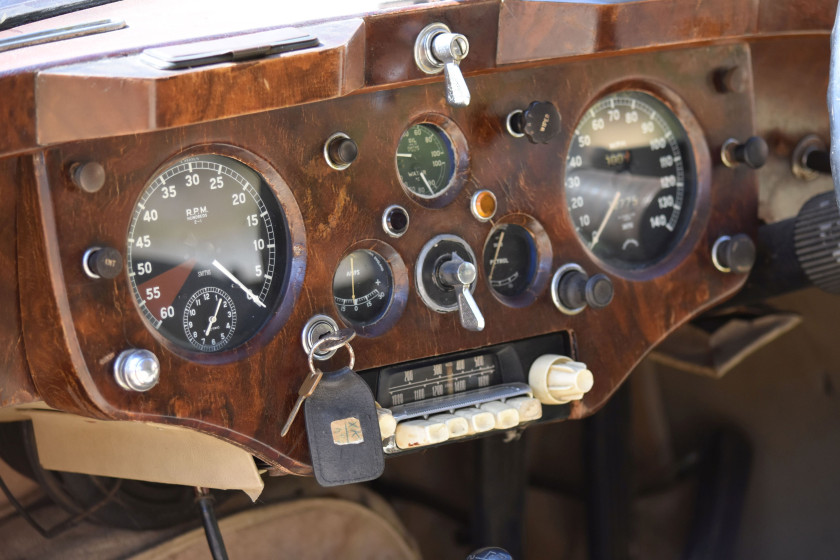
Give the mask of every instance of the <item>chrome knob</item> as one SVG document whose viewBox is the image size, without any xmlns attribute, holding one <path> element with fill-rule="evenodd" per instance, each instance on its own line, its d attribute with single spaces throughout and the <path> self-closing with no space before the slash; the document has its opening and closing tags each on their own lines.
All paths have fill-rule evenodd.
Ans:
<svg viewBox="0 0 840 560">
<path fill-rule="evenodd" d="M 152 352 L 144 349 L 130 349 L 122 352 L 114 362 L 114 377 L 118 384 L 125 390 L 139 392 L 144 392 L 150 390 L 160 381 L 160 365 L 158 359 Z"/>
</svg>

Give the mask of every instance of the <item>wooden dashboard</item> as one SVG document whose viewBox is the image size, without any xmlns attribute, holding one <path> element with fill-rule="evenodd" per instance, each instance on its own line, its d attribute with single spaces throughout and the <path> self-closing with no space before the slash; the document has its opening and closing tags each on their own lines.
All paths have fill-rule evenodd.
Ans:
<svg viewBox="0 0 840 560">
<path fill-rule="evenodd" d="M 583 400 L 565 407 L 562 417 L 581 418 L 599 409 L 647 352 L 681 324 L 738 291 L 746 276 L 721 272 L 712 261 L 712 245 L 723 235 L 756 233 L 758 197 L 755 171 L 743 166 L 729 168 L 720 161 L 721 148 L 730 137 L 742 141 L 755 134 L 751 42 L 827 32 L 833 18 L 825 3 L 775 2 L 667 1 L 591 4 L 490 0 L 433 4 L 303 26 L 322 42 L 318 47 L 256 60 L 175 71 L 157 70 L 140 62 L 139 49 L 171 41 L 150 34 L 138 43 L 147 22 L 113 33 L 68 41 L 66 54 L 37 45 L 15 55 L 0 52 L 0 88 L 6 92 L 0 138 L 0 302 L 8 318 L 0 326 L 0 408 L 43 400 L 50 407 L 88 417 L 175 424 L 210 433 L 238 445 L 281 471 L 309 473 L 309 454 L 302 422 L 285 437 L 279 436 L 308 368 L 300 340 L 303 327 L 314 314 L 338 317 L 332 291 L 335 268 L 350 249 L 374 247 L 400 258 L 395 277 L 404 287 L 401 311 L 382 332 L 354 340 L 357 371 L 558 333 L 568 334 L 574 359 L 587 363 L 596 383 Z M 125 270 L 113 279 L 91 279 L 80 264 L 88 248 L 107 245 L 124 253 L 134 207 L 149 181 L 166 163 L 196 152 L 232 155 L 273 180 L 293 238 L 288 286 L 268 326 L 228 357 L 188 355 L 166 343 L 142 319 Z M 664 103 L 686 130 L 697 181 L 688 221 L 667 256 L 641 269 L 624 269 L 602 262 L 576 234 L 563 179 L 577 124 L 596 100 L 612 92 L 643 91 Z M 529 223 L 541 231 L 541 254 L 528 301 L 514 304 L 494 294 L 481 267 L 473 296 L 487 323 L 480 333 L 462 328 L 457 313 L 435 313 L 420 299 L 413 273 L 424 244 L 439 234 L 457 235 L 479 256 L 498 223 Z M 443 122 L 457 130 L 464 167 L 458 171 L 459 186 L 441 203 L 429 203 L 405 191 L 395 170 L 394 153 L 404 131 L 415 122 Z M 473 100 L 466 108 L 447 105 L 442 78 L 424 76 L 411 57 L 415 39 L 423 27 L 438 20 L 470 38 L 470 53 L 461 65 Z M 609 306 L 572 315 L 561 313 L 552 300 L 550 277 L 559 267 L 572 263 L 610 278 L 615 294 Z M 113 360 L 125 348 L 148 348 L 161 360 L 161 382 L 148 393 L 125 392 L 113 379 Z M 560 133 L 546 144 L 533 144 L 506 131 L 506 116 L 534 101 L 552 102 L 561 116 Z M 356 141 L 359 157 L 345 170 L 332 169 L 324 160 L 324 141 L 339 131 Z M 101 190 L 86 193 L 70 179 L 74 163 L 101 163 L 107 180 Z M 411 222 L 405 234 L 395 239 L 382 229 L 382 213 L 392 204 L 406 208 Z M 492 221 L 479 221 L 469 209 L 472 196 L 481 189 L 494 193 L 498 208 Z M 747 76 L 744 85 L 728 91 L 714 80 L 721 71 L 735 68 Z M 89 10 L 130 19 L 141 3 L 127 2 Z M 70 23 L 82 17 L 76 14 L 59 18 Z"/>
</svg>

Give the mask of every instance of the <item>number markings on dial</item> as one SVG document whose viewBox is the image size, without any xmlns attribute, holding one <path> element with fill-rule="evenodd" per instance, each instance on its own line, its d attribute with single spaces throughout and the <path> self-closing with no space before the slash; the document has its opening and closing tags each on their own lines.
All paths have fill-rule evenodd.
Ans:
<svg viewBox="0 0 840 560">
<path fill-rule="evenodd" d="M 687 136 L 678 120 L 664 104 L 648 94 L 630 91 L 610 95 L 596 103 L 577 125 L 566 161 L 565 185 L 569 212 L 578 235 L 595 254 L 608 261 L 624 267 L 644 266 L 661 258 L 674 243 L 688 214 L 682 212 L 693 187 L 693 165 Z"/>
<path fill-rule="evenodd" d="M 280 226 L 280 247 L 286 242 L 283 213 L 263 178 L 247 166 L 232 158 L 207 154 L 175 163 L 153 179 L 143 192 L 136 206 L 128 234 L 129 246 L 126 259 L 130 280 L 139 308 L 151 326 L 180 347 L 195 348 L 203 352 L 216 352 L 239 344 L 250 338 L 267 318 L 274 303 L 271 298 L 281 293 L 283 287 L 274 282 L 278 262 L 286 266 L 285 259 L 278 261 L 276 227 Z M 266 309 L 258 313 L 247 310 L 245 328 L 236 333 L 232 330 L 216 344 L 206 344 L 168 321 L 180 313 L 187 296 L 199 289 L 237 289 L 237 283 L 242 292 L 227 296 L 235 310 L 235 302 L 246 298 L 248 305 Z M 223 275 L 214 264 L 220 261 L 232 269 Z M 270 197 L 271 207 L 267 207 L 264 197 Z"/>
</svg>

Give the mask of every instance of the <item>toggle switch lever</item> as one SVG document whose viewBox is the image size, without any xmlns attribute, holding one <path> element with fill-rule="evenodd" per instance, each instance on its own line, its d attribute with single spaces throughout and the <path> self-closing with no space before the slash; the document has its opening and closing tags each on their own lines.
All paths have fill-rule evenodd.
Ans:
<svg viewBox="0 0 840 560">
<path fill-rule="evenodd" d="M 469 54 L 469 41 L 463 34 L 452 33 L 448 26 L 442 23 L 433 23 L 424 28 L 416 38 L 414 53 L 416 65 L 426 74 L 436 74 L 443 71 L 445 76 L 447 104 L 457 107 L 464 107 L 470 104 L 470 92 L 459 67 L 460 62 Z"/>
<path fill-rule="evenodd" d="M 475 265 L 462 259 L 457 253 L 453 252 L 450 260 L 444 262 L 439 268 L 437 274 L 439 283 L 446 287 L 453 288 L 457 291 L 458 308 L 461 324 L 465 329 L 473 331 L 482 331 L 485 326 L 485 321 L 470 291 L 470 287 L 475 281 L 477 277 L 477 271 Z"/>
</svg>

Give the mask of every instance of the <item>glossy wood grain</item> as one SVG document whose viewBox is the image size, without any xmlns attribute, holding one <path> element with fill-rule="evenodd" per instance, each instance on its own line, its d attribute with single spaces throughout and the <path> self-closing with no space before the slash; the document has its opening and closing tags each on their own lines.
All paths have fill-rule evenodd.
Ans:
<svg viewBox="0 0 840 560">
<path fill-rule="evenodd" d="M 799 0 L 769 0 L 755 1 L 701 0 L 690 2 L 678 0 L 657 0 L 609 3 L 554 1 L 513 0 L 503 3 L 500 12 L 497 64 L 527 63 L 537 60 L 642 48 L 739 38 L 770 34 L 801 33 L 828 33 L 833 25 L 836 3 L 831 0 L 811 2 Z"/>
<path fill-rule="evenodd" d="M 17 225 L 16 214 L 18 193 L 17 189 L 21 176 L 20 162 L 16 157 L 0 161 L 0 192 L 8 193 L 0 206 L 0 286 L 0 308 L 3 318 L 0 322 L 0 408 L 8 406 L 32 402 L 38 399 L 38 394 L 31 379 L 25 358 L 20 315 L 17 270 Z"/>
<path fill-rule="evenodd" d="M 313 313 L 335 314 L 331 293 L 333 271 L 349 246 L 362 239 L 378 239 L 393 246 L 411 272 L 421 247 L 435 234 L 450 233 L 464 238 L 478 254 L 494 223 L 479 223 L 469 212 L 470 197 L 477 189 L 491 189 L 498 199 L 498 217 L 524 213 L 542 224 L 553 248 L 552 269 L 574 261 L 592 274 L 603 268 L 578 241 L 566 212 L 562 182 L 564 159 L 574 124 L 590 102 L 626 77 L 678 98 L 693 113 L 713 155 L 727 138 L 751 136 L 751 90 L 740 94 L 716 94 L 710 76 L 720 66 L 749 65 L 748 47 L 733 45 L 592 60 L 467 78 L 474 99 L 468 108 L 448 108 L 437 82 L 390 92 L 386 90 L 179 129 L 70 144 L 46 151 L 43 166 L 36 160 L 19 215 L 41 217 L 27 228 L 21 245 L 29 260 L 21 272 L 24 330 L 38 388 L 49 404 L 83 414 L 185 425 L 216 434 L 291 472 L 308 473 L 307 437 L 298 423 L 285 439 L 278 436 L 307 369 L 299 333 Z M 79 265 L 83 252 L 92 245 L 108 245 L 123 250 L 133 204 L 159 164 L 188 148 L 214 142 L 236 144 L 270 163 L 290 187 L 306 224 L 307 267 L 300 296 L 286 324 L 271 341 L 248 349 L 249 359 L 218 365 L 200 363 L 171 352 L 156 340 L 137 312 L 125 273 L 113 280 L 90 280 Z M 646 277 L 622 277 L 609 270 L 617 294 L 611 307 L 570 317 L 558 312 L 545 288 L 530 306 L 513 310 L 494 297 L 481 276 L 474 295 L 488 322 L 484 332 L 465 332 L 455 314 L 439 314 L 424 307 L 409 276 L 409 292 L 404 312 L 391 330 L 377 337 L 355 340 L 358 370 L 559 331 L 570 331 L 577 342 L 577 358 L 589 364 L 595 375 L 595 388 L 571 413 L 578 418 L 597 410 L 650 348 L 688 318 L 737 290 L 744 278 L 716 271 L 708 252 L 718 235 L 754 231 L 757 191 L 752 171 L 725 168 L 712 156 L 706 207 L 697 210 L 696 222 L 678 257 Z M 445 114 L 459 126 L 470 144 L 470 172 L 463 191 L 445 208 L 428 208 L 409 199 L 400 185 L 392 163 L 398 140 L 408 123 L 427 112 Z M 552 143 L 540 146 L 510 136 L 503 127 L 506 114 L 537 99 L 553 101 L 564 119 L 561 133 Z M 148 393 L 132 394 L 120 389 L 110 372 L 115 355 L 127 347 L 149 348 L 160 357 L 162 382 Z M 103 163 L 109 178 L 102 191 L 90 195 L 74 187 L 66 175 L 69 164 L 93 158 Z M 332 170 L 323 159 L 323 142 L 337 130 L 347 133 L 359 146 L 359 158 L 345 171 Z M 412 222 L 405 236 L 393 240 L 381 228 L 381 214 L 392 203 L 406 207 Z"/>
</svg>

